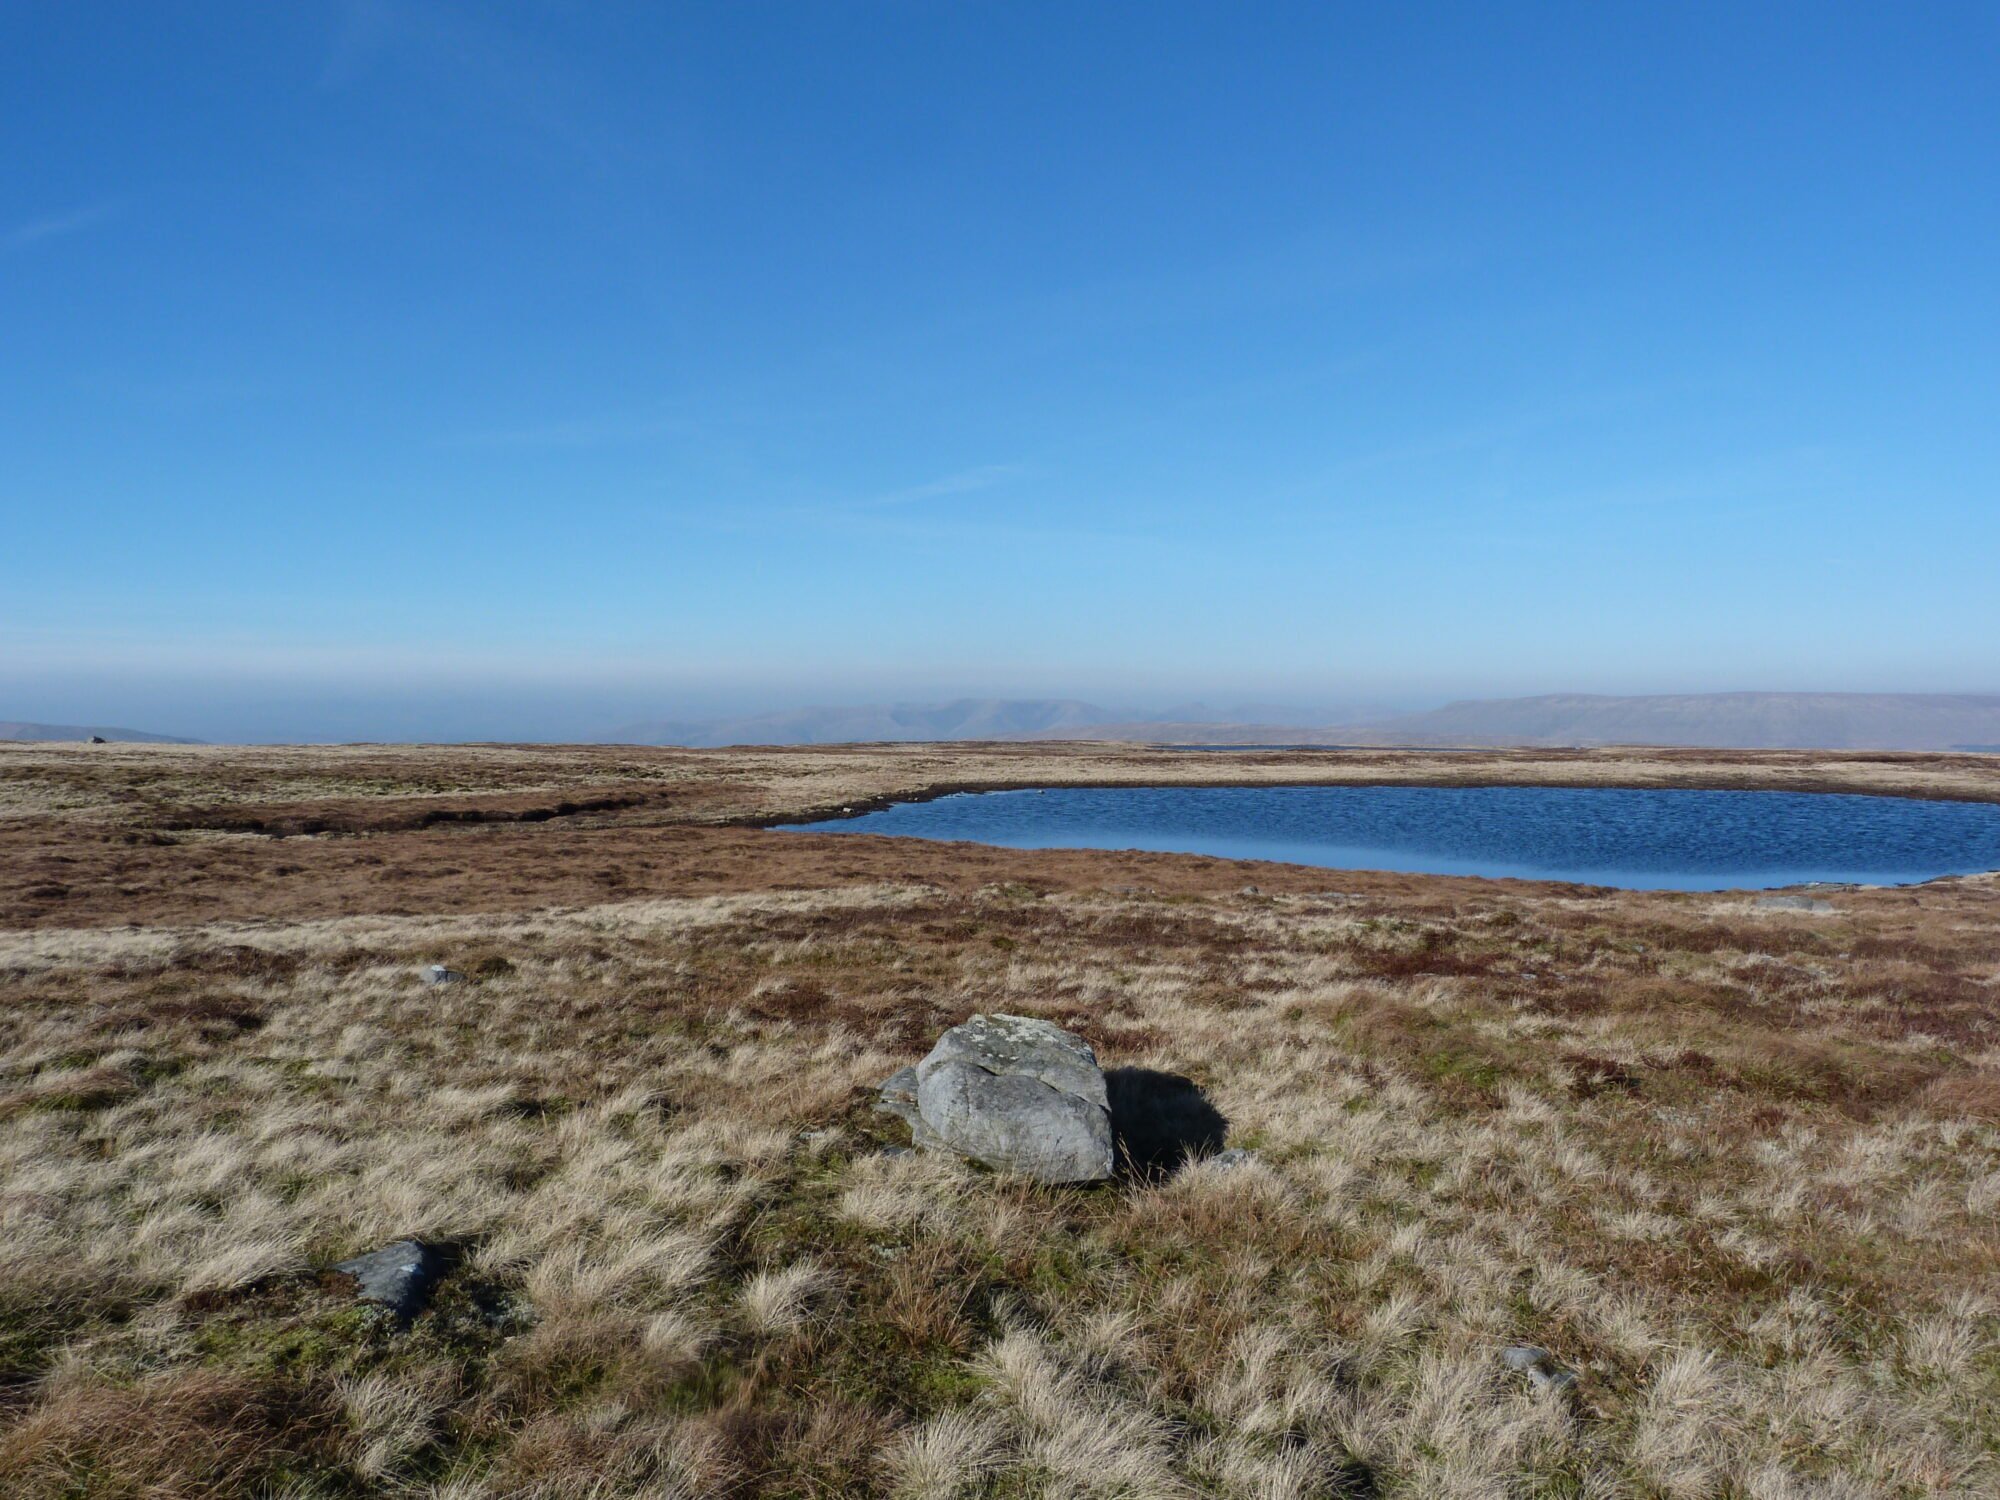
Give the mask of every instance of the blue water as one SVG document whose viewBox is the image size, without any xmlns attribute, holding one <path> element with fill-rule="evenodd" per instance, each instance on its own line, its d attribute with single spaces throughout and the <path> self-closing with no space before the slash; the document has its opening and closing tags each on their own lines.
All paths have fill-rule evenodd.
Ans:
<svg viewBox="0 0 2000 1500">
<path fill-rule="evenodd" d="M 1167 851 L 1355 869 L 1556 880 L 1645 889 L 1708 890 L 1775 887 L 1810 882 L 1897 884 L 2000 868 L 2000 804 L 1775 792 L 1504 787 L 1207 787 L 1203 788 L 1059 789 L 961 794 L 793 828 L 821 832 L 898 835 L 1026 848 L 1083 848 Z"/>
</svg>

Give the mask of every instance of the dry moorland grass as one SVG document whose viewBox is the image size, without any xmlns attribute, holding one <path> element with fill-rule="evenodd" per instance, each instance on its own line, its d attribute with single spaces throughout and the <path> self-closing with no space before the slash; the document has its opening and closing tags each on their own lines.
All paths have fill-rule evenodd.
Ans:
<svg viewBox="0 0 2000 1500">
<path fill-rule="evenodd" d="M 1112 743 L 892 744 L 704 750 L 610 746 L 201 746 L 118 744 L 87 747 L 0 740 L 0 819 L 61 813 L 117 822 L 294 832 L 397 826 L 428 808 L 444 820 L 486 806 L 557 815 L 645 808 L 664 822 L 770 821 L 831 813 L 842 807 L 966 789 L 1075 784 L 1496 784 L 1732 787 L 1835 791 L 2000 800 L 2000 756 L 1896 752 L 1694 751 L 1677 749 L 1188 751 Z M 592 810 L 593 799 L 617 804 Z"/>
<path fill-rule="evenodd" d="M 1831 915 L 1768 911 L 1737 898 L 1300 874 L 1293 889 L 1266 892 L 1038 884 L 868 883 L 503 910 L 122 926 L 43 919 L 0 935 L 0 1492 L 10 1496 L 1507 1496 L 1746 1497 L 1988 1495 L 2000 1488 L 2000 880 L 1835 895 Z M 1256 1162 L 1054 1190 L 882 1149 L 902 1128 L 869 1108 L 870 1086 L 976 1009 L 1045 1015 L 1088 1036 L 1106 1063 L 1182 1074 L 1201 1087 Z M 332 1263 L 410 1233 L 451 1249 L 437 1301 L 405 1332 L 355 1304 Z M 1498 1358 L 1517 1342 L 1541 1344 L 1582 1377 L 1573 1393 L 1536 1391 Z M 487 831 L 448 826 L 403 835 L 462 861 Z M 211 789 L 167 786 L 156 806 L 221 805 Z M 470 977 L 433 990 L 418 975 L 436 960 Z M 536 751 L 493 760 L 526 782 Z M 748 785 L 755 771 L 722 760 L 717 780 Z"/>
</svg>

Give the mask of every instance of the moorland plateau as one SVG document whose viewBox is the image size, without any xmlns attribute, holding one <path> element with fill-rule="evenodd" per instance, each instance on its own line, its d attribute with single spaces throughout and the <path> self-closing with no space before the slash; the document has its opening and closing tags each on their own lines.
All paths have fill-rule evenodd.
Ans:
<svg viewBox="0 0 2000 1500">
<path fill-rule="evenodd" d="M 1749 898 L 1335 871 L 1161 854 L 1037 852 L 774 831 L 768 824 L 949 790 L 999 786 L 1315 782 L 1760 787 L 2000 800 L 2000 756 L 1693 751 L 1180 753 L 1129 746 L 976 745 L 713 751 L 499 746 L 274 748 L 1 744 L 0 757 L 0 1492 L 12 1496 L 1238 1496 L 1848 1497 L 1993 1494 L 2000 1463 L 2000 876 L 1822 893 L 1829 910 L 1777 909 Z M 1104 1064 L 1176 1075 L 1218 1111 L 1248 1164 L 1191 1160 L 1093 1188 L 1047 1188 L 919 1153 L 873 1104 L 875 1084 L 978 1011 L 1043 1016 L 1086 1037 Z M 407 1328 L 357 1303 L 336 1262 L 408 1234 L 445 1250 L 436 1299 Z M 1510 1344 L 1540 1345 L 1578 1382 L 1538 1388 L 1500 1358 Z M 427 988 L 433 962 L 466 979 Z"/>
</svg>

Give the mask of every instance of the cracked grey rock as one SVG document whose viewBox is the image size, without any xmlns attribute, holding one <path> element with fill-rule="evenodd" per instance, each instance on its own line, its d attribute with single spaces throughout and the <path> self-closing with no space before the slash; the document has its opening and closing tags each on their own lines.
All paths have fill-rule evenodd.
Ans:
<svg viewBox="0 0 2000 1500">
<path fill-rule="evenodd" d="M 887 1079 L 878 1107 L 908 1121 L 916 1146 L 965 1156 L 997 1170 L 1019 1173 L 1051 1184 L 1104 1181 L 1114 1175 L 1115 1157 L 1105 1078 L 1087 1043 L 1047 1021 L 1010 1015 L 978 1015 L 943 1034 L 924 1061 Z"/>
<path fill-rule="evenodd" d="M 407 1324 L 425 1307 L 444 1268 L 444 1256 L 436 1249 L 413 1239 L 404 1239 L 338 1264 L 334 1269 L 357 1280 L 357 1300 L 381 1306 Z"/>
</svg>

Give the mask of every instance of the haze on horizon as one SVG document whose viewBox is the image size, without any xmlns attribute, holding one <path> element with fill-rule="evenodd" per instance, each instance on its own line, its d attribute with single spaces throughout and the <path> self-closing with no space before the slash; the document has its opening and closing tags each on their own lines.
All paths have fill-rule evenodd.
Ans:
<svg viewBox="0 0 2000 1500">
<path fill-rule="evenodd" d="M 478 5 L 416 0 L 84 8 L 32 0 L 0 11 L 0 505 L 0 719 L 121 724 L 208 739 L 578 738 L 631 722 L 960 696 L 1073 697 L 1124 709 L 1279 703 L 1326 716 L 1548 692 L 2000 692 L 2000 308 L 1990 266 L 2000 235 L 2000 15 L 1990 7 L 1427 7 Z"/>
</svg>

